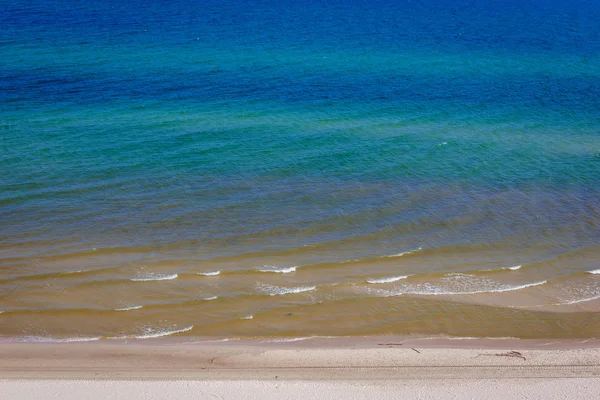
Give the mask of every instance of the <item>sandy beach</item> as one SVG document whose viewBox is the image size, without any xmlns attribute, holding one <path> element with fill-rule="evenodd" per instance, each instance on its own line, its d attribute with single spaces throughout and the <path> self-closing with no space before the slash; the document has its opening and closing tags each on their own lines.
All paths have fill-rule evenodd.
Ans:
<svg viewBox="0 0 600 400">
<path fill-rule="evenodd" d="M 437 379 L 388 381 L 287 381 L 283 382 L 271 381 L 82 381 L 0 381 L 0 386 L 6 399 L 63 399 L 67 398 L 106 399 L 280 399 L 430 399 L 504 399 L 508 398 L 523 399 L 595 399 L 600 388 L 600 380 L 592 378 L 553 379 L 545 378 L 504 380 L 500 379 L 444 380 Z"/>
<path fill-rule="evenodd" d="M 199 1 L 11 0 L 0 5 L 0 400 L 101 399 L 596 399 L 600 396 L 600 0 L 471 1 L 286 1 L 208 0 Z"/>
<path fill-rule="evenodd" d="M 84 343 L 53 344 L 11 343 L 0 344 L 0 387 L 7 399 L 102 398 L 144 398 L 159 399 L 182 398 L 313 398 L 349 398 L 353 399 L 388 398 L 504 398 L 594 398 L 600 389 L 600 350 L 597 342 L 553 342 L 517 340 L 445 339 L 403 339 L 384 337 L 380 338 L 326 340 L 322 339 L 273 343 L 248 342 L 240 343 L 214 342 L 179 343 L 174 342 Z"/>
</svg>

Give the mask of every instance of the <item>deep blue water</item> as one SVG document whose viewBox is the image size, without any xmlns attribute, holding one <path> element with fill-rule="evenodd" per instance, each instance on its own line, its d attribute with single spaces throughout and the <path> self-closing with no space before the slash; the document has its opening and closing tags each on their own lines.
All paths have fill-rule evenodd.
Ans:
<svg viewBox="0 0 600 400">
<path fill-rule="evenodd" d="M 76 249 L 135 247 L 148 254 L 198 260 L 259 250 L 278 251 L 318 243 L 337 243 L 324 252 L 369 254 L 418 246 L 483 245 L 542 254 L 596 247 L 600 234 L 600 3 L 592 1 L 399 1 L 306 2 L 276 1 L 122 1 L 16 1 L 0 5 L 0 248 L 5 259 L 33 257 Z"/>
</svg>

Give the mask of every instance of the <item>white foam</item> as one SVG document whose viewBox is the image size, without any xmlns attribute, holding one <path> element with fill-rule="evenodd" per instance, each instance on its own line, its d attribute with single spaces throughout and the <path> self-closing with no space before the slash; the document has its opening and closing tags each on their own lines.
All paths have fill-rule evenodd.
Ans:
<svg viewBox="0 0 600 400">
<path fill-rule="evenodd" d="M 399 257 L 417 252 L 418 252 L 422 250 L 422 247 L 418 247 L 418 248 L 411 250 L 395 254 L 384 256 L 384 257 L 388 258 Z"/>
<path fill-rule="evenodd" d="M 185 332 L 192 330 L 194 326 L 191 326 L 180 329 L 174 330 L 168 330 L 154 331 L 148 330 L 148 333 L 141 335 L 131 336 L 121 337 L 124 338 L 147 339 L 151 338 L 155 338 L 172 335 Z M 115 339 L 121 339 L 120 337 Z"/>
<path fill-rule="evenodd" d="M 591 301 L 600 299 L 600 295 L 592 297 L 576 300 L 571 301 L 562 303 L 555 304 L 558 305 L 569 305 L 574 304 Z"/>
<path fill-rule="evenodd" d="M 27 336 L 22 338 L 18 338 L 17 341 L 27 342 L 50 343 L 64 343 L 83 342 L 96 341 L 101 339 L 101 337 L 82 337 L 60 338 L 43 337 L 35 336 Z"/>
<path fill-rule="evenodd" d="M 240 338 L 225 338 L 223 339 L 218 339 L 208 340 L 198 341 L 184 342 L 184 344 L 194 344 L 211 343 L 226 342 L 231 341 L 235 341 L 244 340 Z"/>
<path fill-rule="evenodd" d="M 259 288 L 264 292 L 272 296 L 279 295 L 292 294 L 305 292 L 315 290 L 317 286 L 311 286 L 289 287 L 281 287 L 269 285 L 259 285 Z"/>
<path fill-rule="evenodd" d="M 213 300 L 214 300 L 218 298 L 218 296 L 212 296 L 210 297 L 205 298 L 202 300 L 208 300 L 206 301 Z"/>
<path fill-rule="evenodd" d="M 309 337 L 304 337 L 288 338 L 284 338 L 270 339 L 262 341 L 260 342 L 263 343 L 284 343 L 293 342 L 311 339 L 316 338 L 313 336 Z"/>
<path fill-rule="evenodd" d="M 419 288 L 402 288 L 405 290 L 371 290 L 372 293 L 385 297 L 403 295 L 469 295 L 489 293 L 500 293 L 520 290 L 531 287 L 542 285 L 548 282 L 546 280 L 517 286 L 504 286 L 482 290 L 468 291 L 446 291 L 442 288 L 437 287 L 430 285 L 420 285 L 425 287 L 429 290 L 419 290 Z"/>
<path fill-rule="evenodd" d="M 422 247 L 418 247 L 418 248 L 395 254 L 379 256 L 375 258 L 392 258 L 399 257 L 417 252 L 422 250 Z M 364 259 L 351 259 L 344 261 L 339 262 L 343 264 L 348 263 L 352 263 L 364 261 Z"/>
<path fill-rule="evenodd" d="M 178 278 L 178 274 L 176 272 L 175 274 L 169 275 L 150 275 L 146 277 L 134 278 L 130 279 L 130 280 L 135 282 L 152 281 L 159 281 L 170 280 Z"/>
<path fill-rule="evenodd" d="M 295 272 L 297 267 L 298 266 L 286 267 L 267 266 L 263 266 L 263 268 L 258 270 L 261 272 L 282 273 L 288 273 Z"/>
<path fill-rule="evenodd" d="M 408 278 L 408 276 L 398 276 L 396 277 L 390 277 L 374 279 L 368 279 L 366 283 L 373 284 L 390 283 L 398 281 L 404 279 Z"/>
<path fill-rule="evenodd" d="M 512 271 L 518 270 L 523 266 L 521 265 L 516 265 L 514 266 L 497 268 L 493 268 L 480 270 L 482 272 L 495 272 L 505 270 L 514 270 Z"/>
<path fill-rule="evenodd" d="M 588 273 L 593 274 L 600 274 L 600 269 L 598 269 L 594 270 L 588 271 Z"/>
<path fill-rule="evenodd" d="M 83 342 L 96 341 L 101 339 L 101 337 L 74 337 L 72 338 L 58 339 L 58 342 Z"/>
<path fill-rule="evenodd" d="M 89 269 L 85 269 L 81 270 L 67 271 L 63 271 L 62 274 L 74 274 L 87 272 L 92 271 Z"/>
<path fill-rule="evenodd" d="M 214 271 L 210 272 L 198 273 L 199 275 L 206 276 L 215 276 L 220 275 L 221 271 Z"/>
<path fill-rule="evenodd" d="M 144 306 L 140 305 L 138 306 L 131 306 L 122 308 L 118 308 L 114 310 L 116 311 L 126 311 L 140 309 Z"/>
<path fill-rule="evenodd" d="M 545 279 L 544 281 L 535 282 L 518 286 L 507 286 L 494 289 L 474 291 L 468 292 L 451 292 L 443 293 L 445 292 L 435 293 L 431 294 L 439 295 L 446 294 L 453 295 L 470 294 L 493 293 L 500 293 L 504 292 L 515 291 L 531 287 L 542 285 L 548 283 Z"/>
</svg>

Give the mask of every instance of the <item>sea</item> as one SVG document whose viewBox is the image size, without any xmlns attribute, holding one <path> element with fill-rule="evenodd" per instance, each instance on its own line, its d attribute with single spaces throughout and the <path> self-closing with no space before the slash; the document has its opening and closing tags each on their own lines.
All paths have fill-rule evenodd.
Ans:
<svg viewBox="0 0 600 400">
<path fill-rule="evenodd" d="M 386 336 L 593 339 L 600 331 L 600 3 L 592 0 L 408 0 L 390 1 L 374 0 L 223 0 L 13 0 L 0 3 L 0 341 L 79 341 L 139 338 L 299 340 L 306 337 Z"/>
</svg>

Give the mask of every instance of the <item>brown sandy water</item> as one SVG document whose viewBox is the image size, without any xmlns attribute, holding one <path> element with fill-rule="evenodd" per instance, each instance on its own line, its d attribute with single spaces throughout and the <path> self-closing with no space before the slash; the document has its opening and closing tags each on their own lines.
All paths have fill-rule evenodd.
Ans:
<svg viewBox="0 0 600 400">
<path fill-rule="evenodd" d="M 64 252 L 44 256 L 5 258 L 0 283 L 0 334 L 7 340 L 45 341 L 126 338 L 150 338 L 174 335 L 220 339 L 275 338 L 287 339 L 319 336 L 403 335 L 430 336 L 542 338 L 595 338 L 600 330 L 600 275 L 591 269 L 598 253 L 595 248 L 564 252 L 551 256 L 541 257 L 528 253 L 505 255 L 500 247 L 466 247 L 412 248 L 377 256 L 334 260 L 330 253 L 326 256 L 315 246 L 276 252 L 259 252 L 192 262 L 179 252 L 148 254 L 147 249 L 93 249 Z"/>
</svg>

